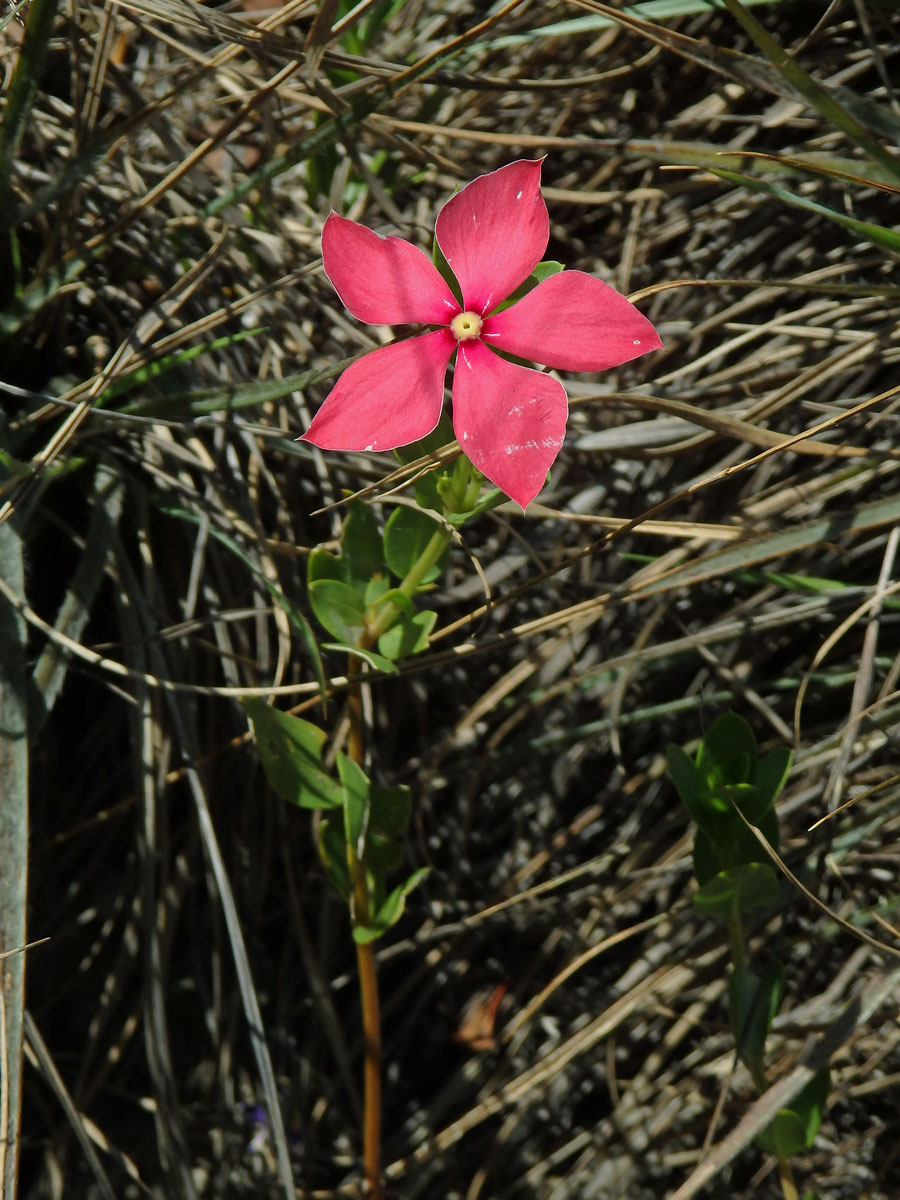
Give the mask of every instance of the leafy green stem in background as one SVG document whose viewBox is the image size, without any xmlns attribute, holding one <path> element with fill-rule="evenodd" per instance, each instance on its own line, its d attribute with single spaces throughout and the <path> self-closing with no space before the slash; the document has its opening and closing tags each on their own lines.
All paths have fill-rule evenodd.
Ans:
<svg viewBox="0 0 900 1200">
<path fill-rule="evenodd" d="M 753 731 L 744 719 L 730 712 L 714 720 L 692 759 L 679 747 L 670 744 L 667 753 L 670 773 L 677 792 L 696 825 L 693 852 L 694 873 L 699 886 L 694 898 L 696 911 L 725 921 L 733 966 L 728 983 L 729 1014 L 738 1057 L 745 1065 L 758 1092 L 763 1093 L 770 1087 L 765 1068 L 765 1043 L 784 993 L 784 967 L 774 956 L 758 963 L 747 954 L 743 914 L 754 908 L 771 906 L 779 900 L 778 877 L 753 829 L 758 828 L 777 854 L 779 834 L 774 804 L 787 779 L 793 754 L 781 746 L 759 757 Z M 758 1145 L 776 1158 L 784 1200 L 798 1200 L 790 1157 L 813 1146 L 827 1101 L 831 1077 L 824 1067 L 794 1099 L 790 1108 L 782 1108 L 757 1138 Z"/>
</svg>

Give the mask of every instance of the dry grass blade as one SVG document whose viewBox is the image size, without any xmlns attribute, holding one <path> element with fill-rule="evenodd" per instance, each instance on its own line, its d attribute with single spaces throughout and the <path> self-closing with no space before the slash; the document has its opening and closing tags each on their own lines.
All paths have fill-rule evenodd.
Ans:
<svg viewBox="0 0 900 1200">
<path fill-rule="evenodd" d="M 897 925 L 900 685 L 896 541 L 900 502 L 895 186 L 891 157 L 900 129 L 892 83 L 900 57 L 900 15 L 889 5 L 753 5 L 754 21 L 805 75 L 776 67 L 722 4 L 470 3 L 137 3 L 91 1 L 59 10 L 37 73 L 38 0 L 32 0 L 25 34 L 13 19 L 0 32 L 0 101 L 9 168 L 0 259 L 3 538 L 18 538 L 16 569 L 0 571 L 0 612 L 32 677 L 29 939 L 51 941 L 28 959 L 29 1006 L 46 1045 L 25 1076 L 21 1195 L 37 1200 L 143 1191 L 202 1199 L 358 1195 L 361 1042 L 344 914 L 327 889 L 308 812 L 280 803 L 264 783 L 236 697 L 266 696 L 332 731 L 349 686 L 368 685 L 372 777 L 415 796 L 406 859 L 432 871 L 379 954 L 387 1085 L 383 1112 L 390 1185 L 406 1197 L 656 1200 L 684 1188 L 773 1200 L 779 1185 L 751 1141 L 819 1053 L 841 1044 L 820 1141 L 797 1162 L 798 1183 L 822 1196 L 898 1192 L 892 1103 L 899 1035 L 882 1001 L 893 975 L 866 984 L 864 966 Z M 305 579 L 312 548 L 337 546 L 350 499 L 366 503 L 380 527 L 459 446 L 400 465 L 392 455 L 322 454 L 296 440 L 342 370 L 408 330 L 359 324 L 343 308 L 322 271 L 320 233 L 330 210 L 431 252 L 436 211 L 460 185 L 514 158 L 543 156 L 551 258 L 619 285 L 659 329 L 666 350 L 610 373 L 564 380 L 571 401 L 566 444 L 543 491 L 524 516 L 504 504 L 463 526 L 428 603 L 439 615 L 428 651 L 388 672 L 347 677 L 344 657 L 319 647 Z M 665 744 L 694 745 L 721 710 L 744 713 L 764 749 L 796 740 L 794 769 L 779 805 L 782 862 L 810 895 L 758 913 L 749 953 L 780 946 L 789 1000 L 774 1024 L 771 1074 L 782 1082 L 758 1102 L 726 1031 L 726 945 L 692 910 L 689 830 L 666 777 Z M 471 996 L 490 996 L 488 1032 L 455 1039 Z M 811 832 L 826 797 L 844 802 Z"/>
</svg>

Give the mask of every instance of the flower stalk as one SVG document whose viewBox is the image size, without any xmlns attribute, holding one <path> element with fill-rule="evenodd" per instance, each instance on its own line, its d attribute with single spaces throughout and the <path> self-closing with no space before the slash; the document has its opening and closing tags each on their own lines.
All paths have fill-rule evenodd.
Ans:
<svg viewBox="0 0 900 1200">
<path fill-rule="evenodd" d="M 381 1126 L 382 1112 L 381 1061 L 382 1051 L 380 1003 L 373 942 L 357 943 L 356 950 L 364 1044 L 363 1155 L 363 1170 L 367 1200 L 382 1200 L 381 1161 Z M 347 848 L 348 869 L 352 890 L 351 914 L 354 927 L 368 924 L 370 901 L 365 858 L 359 847 L 348 841 Z M 360 684 L 350 688 L 348 695 L 349 728 L 347 746 L 348 756 L 362 767 L 365 755 L 364 714 Z M 348 659 L 348 672 L 352 675 L 359 671 L 363 664 L 352 654 Z"/>
</svg>

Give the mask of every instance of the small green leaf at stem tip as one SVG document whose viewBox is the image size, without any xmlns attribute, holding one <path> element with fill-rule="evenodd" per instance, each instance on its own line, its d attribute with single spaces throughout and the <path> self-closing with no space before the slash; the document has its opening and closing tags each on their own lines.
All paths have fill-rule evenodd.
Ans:
<svg viewBox="0 0 900 1200">
<path fill-rule="evenodd" d="M 778 879 L 773 869 L 765 863 L 747 862 L 721 871 L 703 884 L 694 896 L 694 905 L 697 912 L 704 915 L 729 919 L 751 908 L 773 903 L 779 898 Z"/>
<path fill-rule="evenodd" d="M 274 708 L 258 697 L 246 697 L 241 702 L 252 727 L 255 740 L 268 783 L 282 799 L 305 808 L 319 809 L 339 807 L 344 802 L 341 788 L 322 767 L 322 752 L 327 735 L 315 725 Z"/>
</svg>

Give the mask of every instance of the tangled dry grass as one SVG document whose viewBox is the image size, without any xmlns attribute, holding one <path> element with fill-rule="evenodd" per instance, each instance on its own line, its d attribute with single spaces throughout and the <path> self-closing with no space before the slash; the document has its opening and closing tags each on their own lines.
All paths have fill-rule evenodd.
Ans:
<svg viewBox="0 0 900 1200">
<path fill-rule="evenodd" d="M 380 517 L 398 500 L 380 485 L 395 463 L 376 456 L 325 456 L 294 441 L 348 358 L 392 336 L 348 319 L 320 271 L 318 237 L 329 208 L 428 247 L 437 206 L 457 185 L 514 157 L 544 155 L 552 256 L 630 291 L 662 333 L 665 353 L 586 383 L 572 381 L 569 441 L 549 485 L 523 519 L 510 506 L 468 527 L 453 560 L 432 648 L 396 676 L 371 682 L 373 768 L 384 781 L 410 784 L 416 804 L 408 861 L 435 869 L 379 955 L 386 1040 L 385 1152 L 390 1196 L 564 1200 L 780 1194 L 770 1161 L 751 1143 L 767 1112 L 735 1058 L 725 1010 L 726 941 L 692 910 L 689 825 L 664 771 L 666 742 L 694 743 L 715 714 L 731 707 L 750 719 L 762 744 L 797 748 L 780 813 L 785 833 L 783 903 L 757 919 L 753 947 L 777 947 L 789 970 L 769 1075 L 796 1090 L 806 1063 L 830 1051 L 835 1086 L 821 1136 L 796 1171 L 821 1200 L 897 1195 L 897 1025 L 898 635 L 897 249 L 864 226 L 894 230 L 897 184 L 766 62 L 729 13 L 710 10 L 650 25 L 589 2 L 365 4 L 332 36 L 337 6 L 81 0 L 59 9 L 33 0 L 28 29 L 54 22 L 44 65 L 4 199 L 0 323 L 6 489 L 22 574 L 4 572 L 2 603 L 26 620 L 30 758 L 29 940 L 50 939 L 28 953 L 21 1196 L 51 1198 L 285 1196 L 358 1196 L 360 1027 L 346 915 L 323 880 L 308 816 L 267 792 L 235 697 L 256 688 L 315 716 L 317 684 L 301 630 L 306 552 L 338 533 L 344 491 L 366 488 Z M 887 148 L 898 141 L 898 15 L 875 0 L 813 5 L 797 1 L 752 9 L 773 37 Z M 0 34 L 4 95 L 12 97 L 22 35 L 13 21 Z"/>
</svg>

